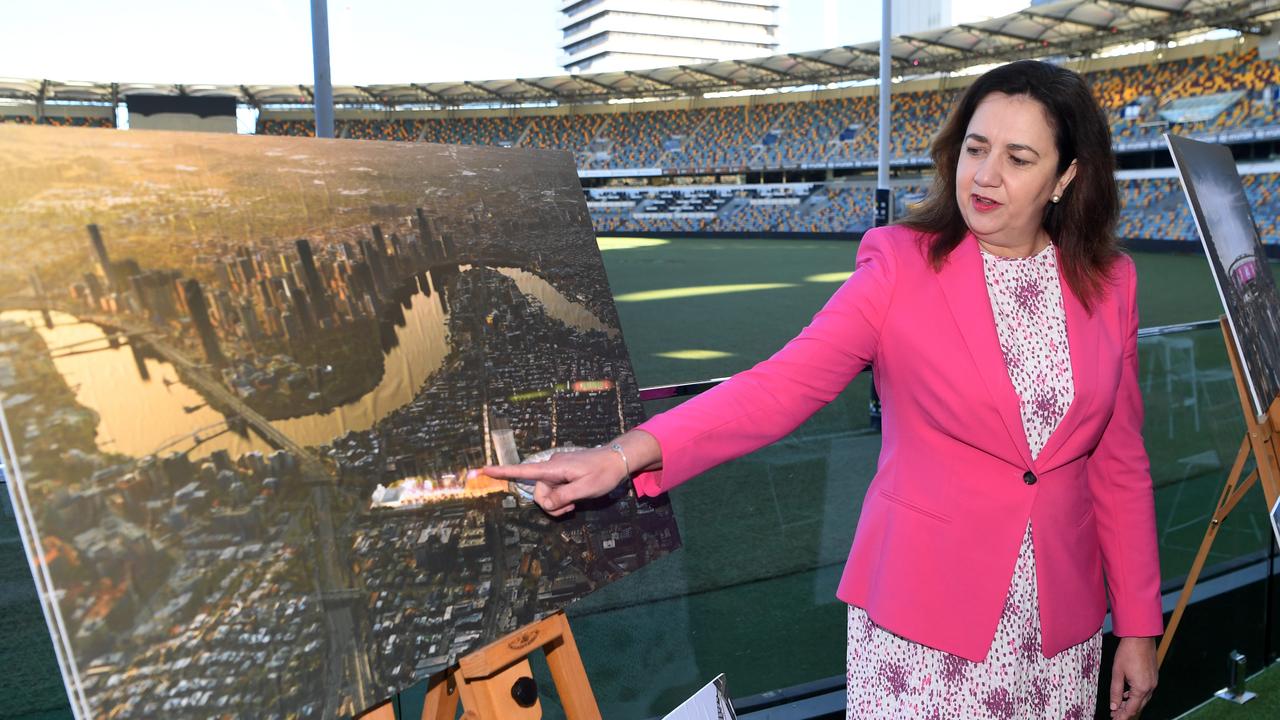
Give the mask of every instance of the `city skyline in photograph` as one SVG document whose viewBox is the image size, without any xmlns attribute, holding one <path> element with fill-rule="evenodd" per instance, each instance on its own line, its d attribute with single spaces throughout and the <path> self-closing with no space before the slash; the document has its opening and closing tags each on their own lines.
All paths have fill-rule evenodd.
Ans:
<svg viewBox="0 0 1280 720">
<path fill-rule="evenodd" d="M 454 663 L 458 657 L 678 548 L 680 544 L 667 500 L 638 499 L 628 486 L 561 521 L 546 517 L 523 487 L 480 475 L 482 466 L 599 444 L 643 420 L 638 391 L 571 156 L 561 152 L 327 140 L 0 127 L 0 223 L 7 260 L 0 268 L 0 380 L 14 481 L 11 486 L 74 708 L 83 717 L 195 717 L 253 709 L 320 718 L 349 716 Z"/>
</svg>

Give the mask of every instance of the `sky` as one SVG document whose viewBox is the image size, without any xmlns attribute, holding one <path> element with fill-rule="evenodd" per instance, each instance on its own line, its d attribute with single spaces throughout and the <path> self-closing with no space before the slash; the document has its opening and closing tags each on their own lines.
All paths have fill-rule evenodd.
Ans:
<svg viewBox="0 0 1280 720">
<path fill-rule="evenodd" d="M 43 0 L 39 2 L 6 1 L 0 31 L 0 78 L 201 84 L 311 84 L 312 74 L 310 0 L 131 0 L 122 3 L 99 0 Z M 560 0 L 329 0 L 331 78 L 335 84 L 368 84 L 497 79 L 565 74 L 559 64 Z M 879 39 L 880 0 L 780 0 L 780 52 L 810 50 Z M 1028 0 L 952 0 L 954 23 L 1004 14 L 1028 5 Z"/>
</svg>

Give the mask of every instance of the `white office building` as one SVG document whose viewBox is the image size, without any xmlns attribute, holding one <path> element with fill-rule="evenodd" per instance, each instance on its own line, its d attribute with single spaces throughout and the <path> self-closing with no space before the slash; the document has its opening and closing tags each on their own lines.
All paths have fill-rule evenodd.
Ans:
<svg viewBox="0 0 1280 720">
<path fill-rule="evenodd" d="M 562 66 L 570 73 L 601 72 L 649 68 L 766 56 L 778 52 L 778 0 L 562 0 Z"/>
<path fill-rule="evenodd" d="M 952 26 L 952 0 L 891 0 L 891 31 L 894 36 Z"/>
</svg>

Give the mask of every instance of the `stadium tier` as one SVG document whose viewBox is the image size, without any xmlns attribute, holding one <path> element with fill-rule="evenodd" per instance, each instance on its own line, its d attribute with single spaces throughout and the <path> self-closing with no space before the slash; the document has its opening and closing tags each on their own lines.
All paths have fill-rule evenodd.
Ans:
<svg viewBox="0 0 1280 720">
<path fill-rule="evenodd" d="M 710 108 L 575 114 L 462 117 L 447 119 L 337 119 L 336 132 L 339 137 L 570 149 L 582 170 L 659 170 L 691 172 L 744 168 L 863 167 L 874 164 L 878 149 L 877 102 L 874 94 L 795 102 L 757 102 Z M 1156 141 L 1165 130 L 1187 135 L 1268 128 L 1280 135 L 1280 66 L 1253 51 L 1224 53 L 1087 73 L 1109 115 L 1118 149 L 1146 141 Z M 957 95 L 957 89 L 896 93 L 892 99 L 893 127 L 890 156 L 898 163 L 925 164 L 931 135 Z M 305 135 L 314 133 L 310 120 L 261 120 L 259 133 Z"/>
<path fill-rule="evenodd" d="M 340 137 L 565 149 L 571 152 L 584 176 L 723 173 L 873 167 L 878 153 L 877 99 L 874 94 L 847 98 L 821 92 L 804 101 L 748 102 L 716 107 L 545 115 L 529 114 L 436 118 L 337 119 L 336 132 Z M 1280 66 L 1251 49 L 1188 57 L 1086 73 L 1110 118 L 1118 152 L 1159 147 L 1163 131 L 1195 136 L 1258 133 L 1243 140 L 1280 139 Z M 597 232 L 856 233 L 872 227 L 875 189 L 867 181 L 844 178 L 823 182 L 729 185 L 609 187 L 586 190 Z M 1180 185 L 1171 172 L 1119 173 L 1123 205 L 1118 234 L 1125 239 L 1195 240 L 1196 236 Z M 891 161 L 899 167 L 927 169 L 929 140 L 961 90 L 905 91 L 892 96 Z M 1241 168 L 1265 243 L 1280 244 L 1276 194 L 1279 167 L 1263 163 Z M 895 212 L 899 218 L 924 192 L 928 176 L 894 187 Z M 309 120 L 265 119 L 258 124 L 261 133 L 303 135 L 314 132 Z"/>
<path fill-rule="evenodd" d="M 874 185 L 833 182 L 663 188 L 591 188 L 585 192 L 597 232 L 712 232 L 748 234 L 766 232 L 838 234 L 863 232 L 872 226 L 874 218 Z M 1189 241 L 1199 240 L 1179 181 L 1170 173 L 1168 177 L 1118 179 L 1123 206 L 1117 233 L 1122 239 Z M 1245 166 L 1243 180 L 1264 244 L 1280 244 L 1280 172 L 1251 173 Z M 900 218 L 927 190 L 923 183 L 894 187 L 895 213 Z M 689 204 L 677 204 L 670 199 L 677 194 L 690 196 Z M 714 208 L 691 200 L 715 196 Z"/>
<path fill-rule="evenodd" d="M 107 117 L 73 116 L 66 116 L 46 115 L 38 119 L 27 115 L 6 115 L 0 114 L 0 123 L 6 122 L 21 124 L 37 124 L 64 127 L 115 127 L 114 119 Z"/>
<path fill-rule="evenodd" d="M 828 91 L 801 94 L 735 99 L 710 107 L 644 109 L 643 105 L 592 108 L 566 114 L 541 114 L 537 111 L 472 111 L 430 115 L 390 112 L 377 117 L 340 117 L 336 120 L 336 135 L 344 138 L 563 149 L 572 153 L 582 175 L 608 183 L 637 181 L 597 179 L 617 176 L 702 175 L 695 184 L 592 187 L 585 192 L 598 232 L 858 233 L 872 226 L 875 192 L 868 178 L 851 174 L 874 167 L 879 149 L 876 94 Z M 1085 72 L 1110 119 L 1116 148 L 1121 154 L 1162 148 L 1161 133 L 1170 132 L 1228 142 L 1254 142 L 1264 149 L 1241 167 L 1264 243 L 1280 244 L 1275 151 L 1280 144 L 1280 64 L 1242 45 L 1204 43 L 1205 49 L 1163 62 L 1150 52 L 1140 64 Z M 891 163 L 909 175 L 895 180 L 895 214 L 900 218 L 923 194 L 928 183 L 930 139 L 961 89 L 945 83 L 934 83 L 946 89 L 905 89 L 892 95 Z M 1118 177 L 1123 203 L 1118 235 L 1127 239 L 1195 240 L 1197 236 L 1173 170 L 1121 171 Z M 296 113 L 263 112 L 256 131 L 268 135 L 313 136 L 314 123 Z M 0 115 L 0 121 L 60 125 L 112 126 L 111 117 Z M 702 184 L 746 179 L 767 172 L 773 184 Z M 786 182 L 785 172 L 798 173 L 811 182 Z"/>
</svg>

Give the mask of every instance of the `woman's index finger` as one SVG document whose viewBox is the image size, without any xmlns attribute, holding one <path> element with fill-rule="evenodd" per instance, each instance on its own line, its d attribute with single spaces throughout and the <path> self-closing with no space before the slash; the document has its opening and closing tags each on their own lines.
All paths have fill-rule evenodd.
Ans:
<svg viewBox="0 0 1280 720">
<path fill-rule="evenodd" d="M 515 465 L 506 465 L 488 466 L 478 471 L 492 478 L 540 481 L 547 482 L 563 481 L 565 479 L 562 471 L 549 466 L 544 462 Z"/>
</svg>

